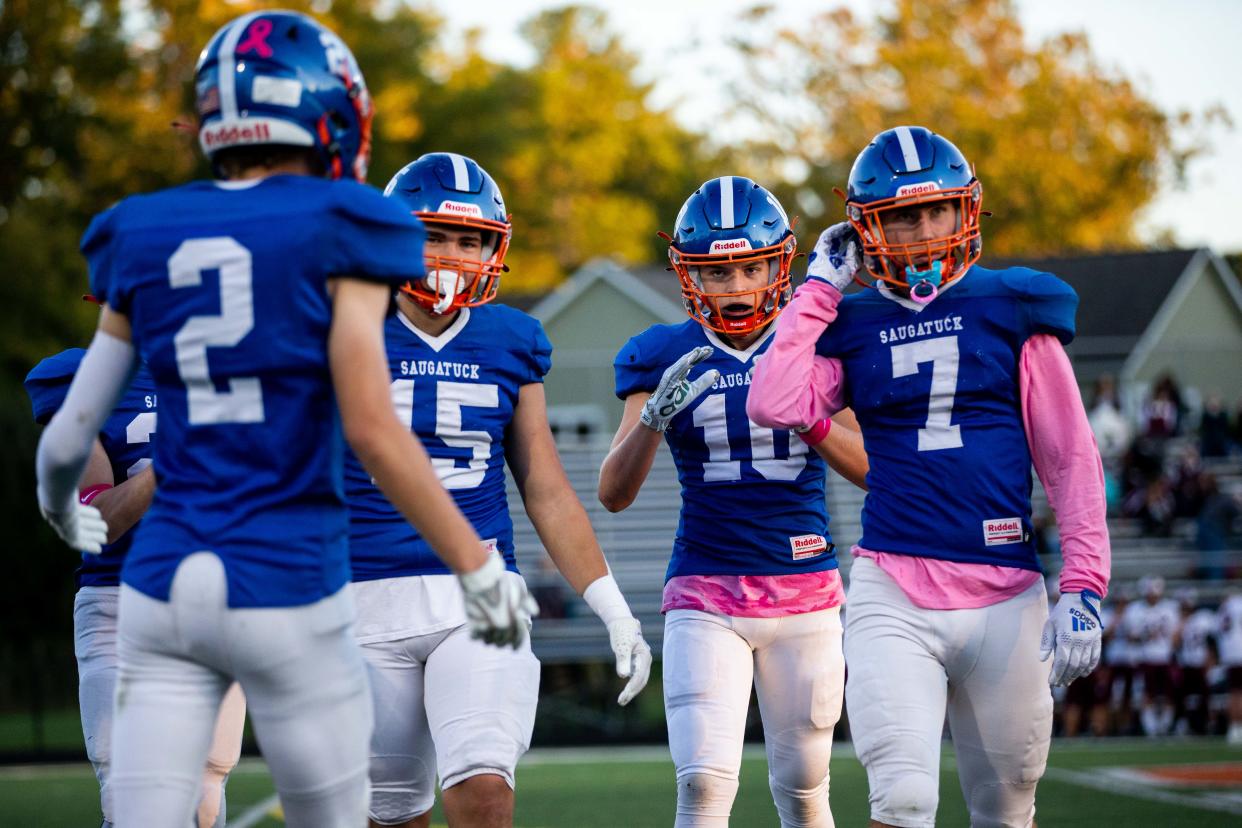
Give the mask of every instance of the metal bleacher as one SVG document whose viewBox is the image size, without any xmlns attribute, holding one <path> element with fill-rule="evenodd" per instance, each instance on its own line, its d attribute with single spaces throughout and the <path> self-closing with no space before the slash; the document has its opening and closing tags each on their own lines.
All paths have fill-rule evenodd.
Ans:
<svg viewBox="0 0 1242 828">
<path fill-rule="evenodd" d="M 643 627 L 644 635 L 658 655 L 662 646 L 663 620 L 660 611 L 664 574 L 678 522 L 680 491 L 670 454 L 661 446 L 652 469 L 633 505 L 616 515 L 602 508 L 596 496 L 599 468 L 608 448 L 604 443 L 559 446 L 561 458 L 570 481 L 586 509 L 617 580 Z M 523 509 L 521 500 L 510 478 L 508 492 L 519 565 L 536 594 L 552 592 L 564 601 L 565 617 L 542 617 L 535 622 L 532 638 L 536 654 L 546 663 L 606 660 L 610 655 L 605 629 L 556 572 Z M 1242 581 L 1195 581 L 1194 519 L 1178 520 L 1170 537 L 1144 537 L 1136 520 L 1112 517 L 1109 522 L 1112 545 L 1112 592 L 1129 589 L 1138 578 L 1148 574 L 1164 576 L 1171 592 L 1185 586 L 1195 586 L 1204 601 L 1215 602 L 1229 589 L 1242 588 Z M 847 552 L 861 535 L 860 516 L 864 493 L 831 473 L 826 487 L 831 531 L 847 583 L 851 557 Z M 1225 461 L 1213 465 L 1223 491 L 1242 491 L 1242 463 Z M 1242 549 L 1226 552 L 1226 566 L 1235 573 L 1242 572 Z M 1046 496 L 1035 480 L 1034 514 L 1048 513 Z M 1054 576 L 1060 565 L 1058 555 L 1044 562 Z"/>
</svg>

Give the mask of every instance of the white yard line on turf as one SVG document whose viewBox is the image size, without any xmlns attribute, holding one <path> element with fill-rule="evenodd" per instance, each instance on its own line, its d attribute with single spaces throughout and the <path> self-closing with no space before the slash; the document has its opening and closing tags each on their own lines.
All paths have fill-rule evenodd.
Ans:
<svg viewBox="0 0 1242 828">
<path fill-rule="evenodd" d="M 1045 773 L 1045 778 L 1058 782 L 1125 796 L 1179 806 L 1238 815 L 1242 815 L 1242 802 L 1233 796 L 1210 793 L 1188 794 L 1153 787 L 1150 782 L 1144 783 L 1104 771 L 1090 770 L 1071 770 L 1062 768 L 1048 767 Z"/>
<path fill-rule="evenodd" d="M 266 818 L 271 810 L 278 804 L 278 794 L 273 794 L 245 811 L 234 820 L 228 820 L 226 828 L 252 828 Z"/>
</svg>

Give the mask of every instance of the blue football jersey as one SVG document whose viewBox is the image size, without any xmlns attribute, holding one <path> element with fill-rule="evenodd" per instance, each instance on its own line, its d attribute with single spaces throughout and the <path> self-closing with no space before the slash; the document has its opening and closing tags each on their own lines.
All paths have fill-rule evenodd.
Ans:
<svg viewBox="0 0 1242 828">
<path fill-rule="evenodd" d="M 94 220 L 81 245 L 90 265 L 93 292 L 131 320 L 134 341 L 154 380 L 160 398 L 160 439 L 153 458 L 159 485 L 153 503 L 139 529 L 122 571 L 123 582 L 152 597 L 166 601 L 176 568 L 184 557 L 201 549 L 216 553 L 225 564 L 231 607 L 295 606 L 311 603 L 339 590 L 348 580 L 348 518 L 343 489 L 343 442 L 327 356 L 331 311 L 327 280 L 335 275 L 369 279 L 394 287 L 423 274 L 422 225 L 400 206 L 369 187 L 348 181 L 284 175 L 246 182 L 201 182 L 126 200 Z"/>
<path fill-rule="evenodd" d="M 111 465 L 114 485 L 118 485 L 151 464 L 152 438 L 156 429 L 157 397 L 151 376 L 144 366 L 135 375 L 128 389 L 102 427 L 99 438 Z M 31 400 L 34 418 L 39 424 L 46 424 L 62 404 L 85 350 L 74 348 L 44 359 L 31 370 L 25 380 L 25 388 Z M 82 566 L 76 572 L 78 586 L 119 586 L 121 565 L 133 539 L 136 525 L 111 544 L 105 544 L 101 554 L 82 554 Z"/>
<path fill-rule="evenodd" d="M 675 325 L 656 325 L 628 341 L 614 361 L 617 397 L 623 399 L 636 392 L 654 392 L 665 369 L 690 350 L 707 344 L 715 348 L 713 355 L 690 370 L 691 379 L 714 367 L 721 373 L 715 385 L 672 419 L 665 436 L 677 469 L 682 492 L 680 521 L 666 578 L 685 575 L 775 575 L 836 569 L 837 562 L 828 532 L 828 517 L 825 502 L 825 463 L 791 431 L 762 428 L 749 420 L 745 410 L 754 360 L 765 351 L 771 339 L 771 330 L 745 352 L 733 349 L 694 320 Z"/>
<path fill-rule="evenodd" d="M 505 438 L 523 385 L 541 382 L 550 367 L 551 346 L 538 320 L 504 305 L 488 304 L 461 310 L 453 324 L 436 338 L 420 331 L 399 313 L 392 313 L 386 323 L 386 341 L 395 407 L 424 445 L 444 486 L 483 540 L 494 542 L 511 571 L 517 571 L 513 547 L 513 532 L 505 490 Z M 378 489 L 351 451 L 346 458 L 346 488 L 350 511 L 350 552 L 355 582 L 412 575 L 442 574 L 451 572 Z"/>
<path fill-rule="evenodd" d="M 954 561 L 1039 570 L 1030 524 L 1031 458 L 1021 414 L 1018 364 L 1023 343 L 1034 333 L 1050 333 L 1066 344 L 1073 339 L 1077 297 L 1071 288 L 1053 275 L 1018 267 L 999 271 L 976 266 L 921 311 L 875 289 L 843 297 L 838 316 L 817 343 L 817 353 L 843 360 L 846 398 L 860 423 L 870 463 L 860 545 L 867 549 Z"/>
</svg>

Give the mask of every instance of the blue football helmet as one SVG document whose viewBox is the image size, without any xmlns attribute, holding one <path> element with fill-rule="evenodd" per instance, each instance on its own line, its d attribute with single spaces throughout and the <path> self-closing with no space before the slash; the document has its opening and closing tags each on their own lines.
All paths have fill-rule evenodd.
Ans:
<svg viewBox="0 0 1242 828">
<path fill-rule="evenodd" d="M 677 217 L 673 236 L 663 235 L 670 243 L 668 257 L 682 284 L 683 301 L 688 315 L 715 332 L 734 335 L 747 334 L 767 324 L 781 312 L 792 296 L 790 269 L 796 250 L 796 240 L 784 209 L 770 192 L 746 177 L 725 176 L 705 182 L 686 200 Z M 767 267 L 765 286 L 756 289 L 728 292 L 711 291 L 702 277 L 723 266 L 753 264 Z"/>
<path fill-rule="evenodd" d="M 427 275 L 422 283 L 407 283 L 401 290 L 425 308 L 437 314 L 447 314 L 459 308 L 480 305 L 492 300 L 497 293 L 501 273 L 507 270 L 504 261 L 511 237 L 511 224 L 501 192 L 492 177 L 472 159 L 455 153 L 437 152 L 423 155 L 400 170 L 388 183 L 384 195 L 402 200 L 413 214 L 432 227 L 439 225 L 452 230 L 472 230 L 481 232 L 481 255 L 478 259 L 432 255 L 426 255 Z"/>
<path fill-rule="evenodd" d="M 239 146 L 278 145 L 314 148 L 327 174 L 335 179 L 348 173 L 359 181 L 365 181 L 371 146 L 372 101 L 353 54 L 338 36 L 306 15 L 289 11 L 260 11 L 238 17 L 216 32 L 200 55 L 195 74 L 200 146 L 209 159 L 220 150 Z"/>
<path fill-rule="evenodd" d="M 846 199 L 846 215 L 861 239 L 864 269 L 874 278 L 911 292 L 912 297 L 927 302 L 948 283 L 962 276 L 979 257 L 982 247 L 979 222 L 983 190 L 966 158 L 951 142 L 923 127 L 902 126 L 880 132 L 858 156 L 849 175 Z M 901 245 L 886 239 L 882 219 L 884 211 L 937 201 L 950 201 L 956 209 L 957 221 L 953 234 Z"/>
</svg>

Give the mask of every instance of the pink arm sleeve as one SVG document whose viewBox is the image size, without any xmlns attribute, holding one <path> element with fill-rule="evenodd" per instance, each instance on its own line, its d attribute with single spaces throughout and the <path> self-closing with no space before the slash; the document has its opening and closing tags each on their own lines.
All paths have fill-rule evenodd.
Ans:
<svg viewBox="0 0 1242 828">
<path fill-rule="evenodd" d="M 747 414 L 754 423 L 771 428 L 792 428 L 816 423 L 844 408 L 842 383 L 843 373 L 840 360 L 818 356 L 815 352 L 815 345 L 823 331 L 837 317 L 837 306 L 843 294 L 823 281 L 813 280 L 799 286 L 790 304 L 777 319 L 775 336 L 766 353 L 756 362 L 747 402 Z"/>
<path fill-rule="evenodd" d="M 1064 593 L 1090 589 L 1104 597 L 1109 583 L 1111 552 L 1106 520 L 1106 503 L 1101 459 L 1086 415 L 1069 359 L 1059 341 L 1052 335 L 1036 334 L 1026 341 L 1020 356 L 1020 391 L 1024 423 L 1035 469 L 1046 491 L 1057 521 L 1063 558 L 1059 589 Z"/>
</svg>

